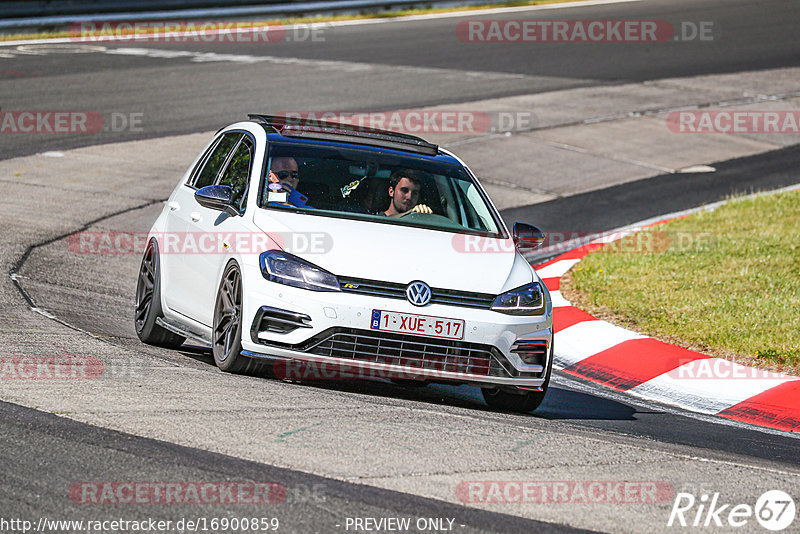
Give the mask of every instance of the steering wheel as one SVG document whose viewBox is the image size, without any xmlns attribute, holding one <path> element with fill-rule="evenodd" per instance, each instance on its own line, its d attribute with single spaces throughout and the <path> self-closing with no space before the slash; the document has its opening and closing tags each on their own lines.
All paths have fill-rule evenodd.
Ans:
<svg viewBox="0 0 800 534">
<path fill-rule="evenodd" d="M 465 227 L 444 216 L 433 213 L 429 214 L 416 212 L 412 211 L 398 217 L 404 220 L 410 221 L 419 220 L 427 225 L 433 225 L 461 230 Z"/>
<path fill-rule="evenodd" d="M 408 211 L 400 216 L 399 218 L 409 219 L 412 220 L 416 218 L 419 218 L 419 216 L 428 216 L 433 214 L 429 214 L 412 211 Z"/>
</svg>

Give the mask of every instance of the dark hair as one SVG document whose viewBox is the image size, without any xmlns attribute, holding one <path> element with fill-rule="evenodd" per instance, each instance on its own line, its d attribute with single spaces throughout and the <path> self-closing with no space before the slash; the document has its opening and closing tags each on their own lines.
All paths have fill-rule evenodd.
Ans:
<svg viewBox="0 0 800 534">
<path fill-rule="evenodd" d="M 422 177 L 421 172 L 411 169 L 401 168 L 396 170 L 390 175 L 389 182 L 389 188 L 394 189 L 402 178 L 406 178 L 421 187 Z"/>
</svg>

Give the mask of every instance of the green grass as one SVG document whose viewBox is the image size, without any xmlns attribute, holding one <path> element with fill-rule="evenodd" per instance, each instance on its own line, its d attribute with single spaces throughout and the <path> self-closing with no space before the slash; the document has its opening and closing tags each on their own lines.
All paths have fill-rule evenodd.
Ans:
<svg viewBox="0 0 800 534">
<path fill-rule="evenodd" d="M 574 267 L 562 285 L 564 294 L 577 305 L 602 318 L 669 342 L 743 363 L 795 372 L 800 370 L 800 191 L 744 199 L 735 199 L 713 211 L 699 213 L 628 237 L 589 255 Z"/>
<path fill-rule="evenodd" d="M 394 18 L 408 16 L 440 13 L 469 11 L 489 8 L 508 7 L 530 6 L 546 4 L 574 2 L 580 0 L 510 0 L 512 1 L 487 2 L 486 4 L 446 8 L 390 10 L 354 15 L 343 15 L 292 17 L 247 21 L 243 20 L 235 22 L 254 26 L 277 25 L 304 24 L 348 20 L 358 20 L 378 18 Z M 80 32 L 63 31 L 33 32 L 0 35 L 0 42 L 5 41 L 30 40 L 36 39 L 59 38 L 81 37 Z M 129 32 L 121 32 L 121 35 L 132 35 L 134 31 Z M 95 35 L 103 35 L 101 32 Z M 196 23 L 203 21 L 192 21 Z M 136 20 L 135 16 L 131 19 Z"/>
</svg>

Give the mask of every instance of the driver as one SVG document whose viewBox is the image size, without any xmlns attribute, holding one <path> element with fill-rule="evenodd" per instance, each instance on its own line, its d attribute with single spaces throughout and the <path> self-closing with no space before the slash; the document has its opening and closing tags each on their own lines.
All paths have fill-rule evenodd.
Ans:
<svg viewBox="0 0 800 534">
<path fill-rule="evenodd" d="M 419 172 L 409 169 L 400 168 L 393 172 L 390 177 L 389 182 L 388 194 L 390 198 L 390 204 L 388 209 L 383 214 L 389 217 L 400 217 L 412 212 L 428 214 L 432 213 L 431 208 L 424 204 L 418 204 L 421 190 L 421 177 Z"/>
</svg>

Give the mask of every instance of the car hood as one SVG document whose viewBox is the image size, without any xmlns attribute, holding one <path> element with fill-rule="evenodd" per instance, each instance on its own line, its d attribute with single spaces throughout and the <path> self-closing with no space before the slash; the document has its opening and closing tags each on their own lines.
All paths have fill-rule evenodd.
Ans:
<svg viewBox="0 0 800 534">
<path fill-rule="evenodd" d="M 338 276 L 361 278 L 406 284 L 415 280 L 421 280 L 433 287 L 496 294 L 532 282 L 531 267 L 523 260 L 522 264 L 511 239 L 498 239 L 375 222 L 321 216 L 278 210 L 258 210 L 254 217 L 255 225 L 274 239 L 283 250 L 300 257 Z"/>
</svg>

